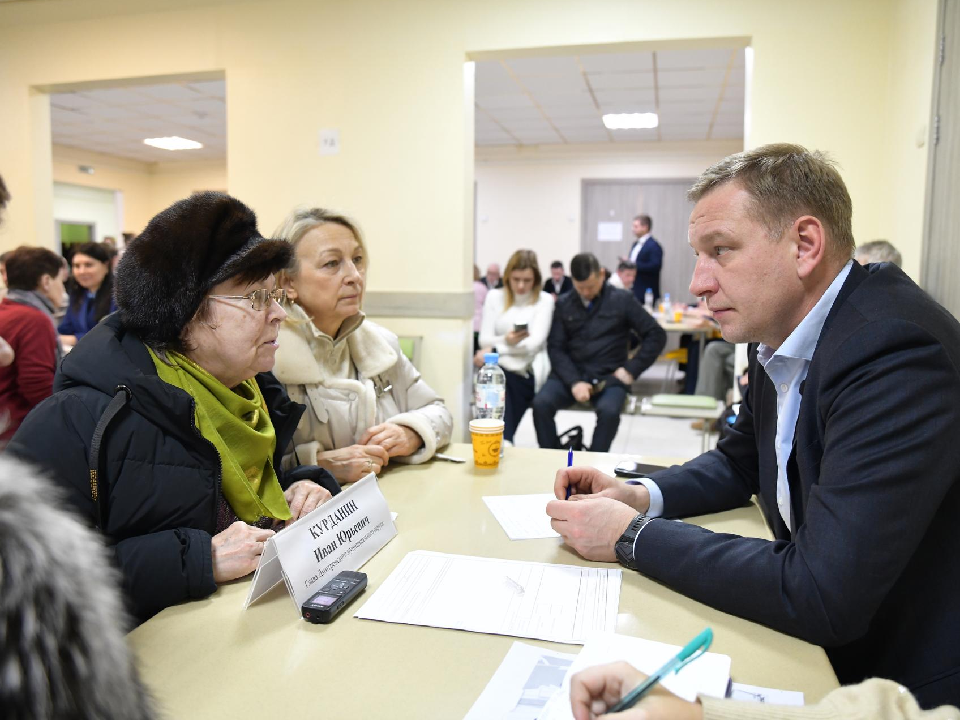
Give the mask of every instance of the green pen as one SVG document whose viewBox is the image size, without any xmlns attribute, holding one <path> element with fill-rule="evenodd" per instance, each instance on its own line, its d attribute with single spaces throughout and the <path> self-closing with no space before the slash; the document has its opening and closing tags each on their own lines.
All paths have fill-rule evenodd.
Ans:
<svg viewBox="0 0 960 720">
<path fill-rule="evenodd" d="M 712 629 L 707 628 L 692 640 L 673 658 L 666 663 L 625 696 L 615 705 L 605 712 L 610 713 L 617 713 L 631 708 L 653 687 L 672 672 L 678 672 L 690 662 L 706 652 L 712 642 L 713 636 Z"/>
</svg>

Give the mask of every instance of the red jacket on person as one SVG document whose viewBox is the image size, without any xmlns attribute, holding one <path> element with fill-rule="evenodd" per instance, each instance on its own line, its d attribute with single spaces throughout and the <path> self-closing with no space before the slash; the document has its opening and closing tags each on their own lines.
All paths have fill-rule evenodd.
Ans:
<svg viewBox="0 0 960 720">
<path fill-rule="evenodd" d="M 6 442 L 12 436 L 31 409 L 44 399 L 52 394 L 53 382 L 56 369 L 56 334 L 50 319 L 41 310 L 5 299 L 0 304 L 0 335 L 11 345 L 16 355 L 12 365 L 0 369 L 0 442 Z"/>
</svg>

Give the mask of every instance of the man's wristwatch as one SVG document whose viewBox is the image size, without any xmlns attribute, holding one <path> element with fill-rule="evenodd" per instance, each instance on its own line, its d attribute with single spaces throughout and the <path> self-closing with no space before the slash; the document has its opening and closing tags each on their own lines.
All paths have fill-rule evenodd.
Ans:
<svg viewBox="0 0 960 720">
<path fill-rule="evenodd" d="M 615 551 L 618 562 L 627 567 L 631 568 L 635 568 L 634 555 L 634 547 L 635 541 L 638 535 L 654 518 L 649 517 L 641 513 L 637 515 L 619 538 L 615 546 Z"/>
</svg>

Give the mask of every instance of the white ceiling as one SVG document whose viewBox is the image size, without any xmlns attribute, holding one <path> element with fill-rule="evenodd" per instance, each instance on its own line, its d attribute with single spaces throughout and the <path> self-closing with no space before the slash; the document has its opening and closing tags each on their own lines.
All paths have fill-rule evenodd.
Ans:
<svg viewBox="0 0 960 720">
<path fill-rule="evenodd" d="M 727 48 L 527 58 L 475 62 L 475 141 L 477 145 L 525 145 L 579 143 L 735 139 L 743 138 L 745 85 L 744 48 Z M 661 120 L 657 129 L 627 130 L 607 130 L 601 121 L 602 114 L 656 112 Z"/>
<path fill-rule="evenodd" d="M 170 83 L 51 94 L 50 98 L 52 141 L 57 144 L 80 148 L 147 162 L 225 159 L 226 153 L 225 82 L 221 80 L 196 82 Z M 200 142 L 205 147 L 194 150 L 170 151 L 154 148 L 143 143 L 143 139 L 175 135 Z"/>
<path fill-rule="evenodd" d="M 743 138 L 744 114 L 744 50 L 740 48 L 600 54 L 478 61 L 475 68 L 475 143 L 482 146 L 651 141 L 678 141 Z M 172 83 L 51 94 L 52 142 L 143 161 L 223 160 L 226 156 L 225 84 L 224 80 Z M 661 120 L 657 129 L 607 131 L 600 117 L 605 113 L 656 112 Z M 145 138 L 175 135 L 203 143 L 202 150 L 166 151 L 142 144 Z"/>
</svg>

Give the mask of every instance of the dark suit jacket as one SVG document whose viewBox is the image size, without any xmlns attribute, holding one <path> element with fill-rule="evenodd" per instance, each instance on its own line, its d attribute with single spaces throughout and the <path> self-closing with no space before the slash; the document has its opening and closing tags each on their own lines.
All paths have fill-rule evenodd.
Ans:
<svg viewBox="0 0 960 720">
<path fill-rule="evenodd" d="M 555 291 L 553 280 L 551 277 L 547 277 L 543 285 L 543 291 L 544 291 L 557 296 L 565 294 L 573 290 L 573 286 L 571 278 L 568 276 L 564 275 L 559 292 Z"/>
<path fill-rule="evenodd" d="M 633 289 L 634 294 L 642 304 L 644 299 L 644 294 L 647 288 L 653 289 L 655 303 L 660 297 L 660 276 L 663 260 L 663 251 L 661 245 L 651 236 L 644 244 L 636 258 L 637 274 Z M 639 240 L 635 240 L 627 257 L 632 254 L 634 248 Z"/>
<path fill-rule="evenodd" d="M 792 535 L 781 520 L 776 503 L 776 390 L 751 350 L 749 391 L 732 431 L 715 449 L 684 465 L 652 475 L 664 495 L 664 517 L 697 515 L 742 505 L 756 493 L 777 539 L 770 541 L 713 533 L 692 525 L 654 519 L 638 536 L 636 569 L 699 601 L 826 647 L 840 681 L 847 685 L 875 675 L 907 685 L 924 707 L 960 703 L 960 341 L 960 324 L 897 268 L 888 264 L 854 265 L 826 321 L 801 391 L 802 399 L 788 471 L 794 522 Z"/>
</svg>

